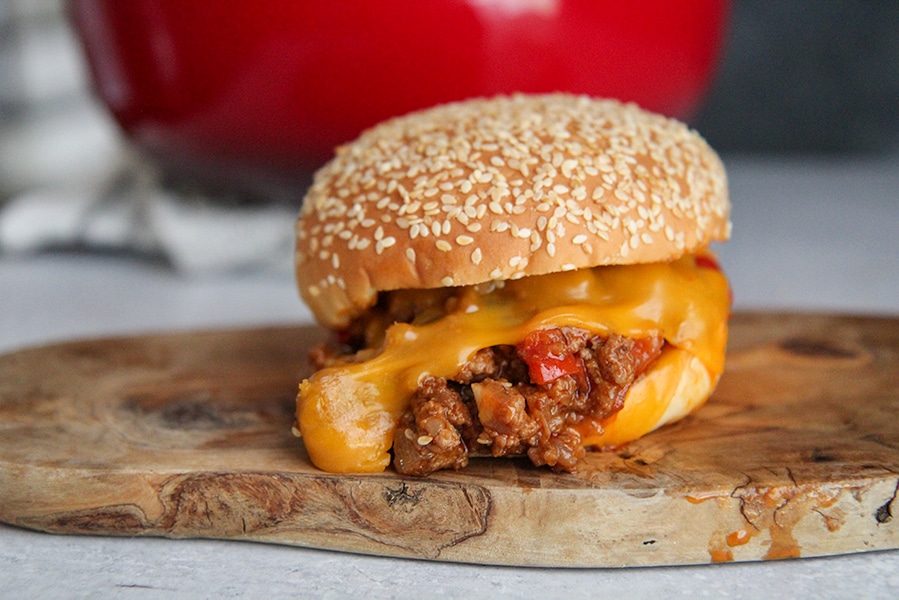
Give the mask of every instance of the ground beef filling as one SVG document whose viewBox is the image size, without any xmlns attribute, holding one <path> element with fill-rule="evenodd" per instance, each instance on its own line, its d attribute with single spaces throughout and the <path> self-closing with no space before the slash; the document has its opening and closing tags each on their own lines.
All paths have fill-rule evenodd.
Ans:
<svg viewBox="0 0 899 600">
<path fill-rule="evenodd" d="M 537 466 L 547 465 L 559 471 L 573 471 L 585 453 L 579 432 L 587 422 L 599 432 L 599 422 L 621 410 L 629 387 L 659 355 L 664 341 L 658 336 L 636 339 L 615 335 L 595 335 L 580 328 L 539 329 L 518 345 L 495 346 L 478 351 L 451 380 L 435 377 L 425 378 L 411 398 L 410 407 L 398 424 L 393 448 L 395 469 L 400 473 L 419 476 L 443 469 L 465 467 L 471 455 L 514 456 L 525 455 Z"/>
</svg>

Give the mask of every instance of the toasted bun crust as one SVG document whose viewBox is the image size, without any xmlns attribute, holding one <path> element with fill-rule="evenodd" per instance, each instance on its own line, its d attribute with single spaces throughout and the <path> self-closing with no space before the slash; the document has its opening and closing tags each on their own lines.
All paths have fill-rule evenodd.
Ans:
<svg viewBox="0 0 899 600">
<path fill-rule="evenodd" d="M 556 94 L 552 95 L 499 97 L 448 104 L 389 120 L 363 133 L 357 140 L 339 148 L 334 159 L 319 170 L 306 197 L 297 225 L 296 268 L 300 292 L 320 323 L 340 328 L 375 302 L 378 291 L 465 285 L 593 266 L 672 260 L 730 236 L 726 175 L 719 157 L 696 132 L 679 122 L 615 101 Z"/>
</svg>

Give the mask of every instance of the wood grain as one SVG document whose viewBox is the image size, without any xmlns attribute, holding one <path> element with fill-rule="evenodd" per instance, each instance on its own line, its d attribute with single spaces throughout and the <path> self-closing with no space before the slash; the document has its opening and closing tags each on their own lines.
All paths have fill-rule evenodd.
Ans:
<svg viewBox="0 0 899 600">
<path fill-rule="evenodd" d="M 322 473 L 310 465 L 300 442 L 290 432 L 297 383 L 304 375 L 307 349 L 324 335 L 316 328 L 293 327 L 175 334 L 74 342 L 20 351 L 0 358 L 0 521 L 53 533 L 241 539 L 401 557 L 513 565 L 570 566 L 663 565 L 803 557 L 898 547 L 899 421 L 899 320 L 817 315 L 740 314 L 733 319 L 727 371 L 711 401 L 695 415 L 614 452 L 590 454 L 578 475 L 556 474 L 514 459 L 475 459 L 467 469 L 415 480 L 394 474 L 343 476 Z"/>
</svg>

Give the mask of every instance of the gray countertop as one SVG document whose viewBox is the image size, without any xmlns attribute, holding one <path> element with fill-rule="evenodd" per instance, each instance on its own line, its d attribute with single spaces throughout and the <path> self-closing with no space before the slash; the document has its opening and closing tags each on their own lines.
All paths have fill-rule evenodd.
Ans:
<svg viewBox="0 0 899 600">
<path fill-rule="evenodd" d="M 628 598 L 667 595 L 730 597 L 893 597 L 899 588 L 899 551 L 778 562 L 655 568 L 570 570 L 491 567 L 379 558 L 305 549 L 221 541 L 57 536 L 0 526 L 0 589 L 5 597 L 115 597 L 350 596 L 392 597 L 426 593 L 435 597 L 490 593 L 505 596 L 600 597 L 617 594 Z M 798 310 L 899 316 L 899 159 L 758 159 L 725 156 L 730 175 L 734 228 L 733 240 L 717 250 L 734 286 L 736 310 Z M 305 322 L 311 317 L 299 300 L 289 274 L 257 273 L 205 277 L 185 276 L 160 263 L 131 255 L 52 252 L 33 255 L 0 255 L 0 352 L 66 339 L 160 331 Z"/>
</svg>

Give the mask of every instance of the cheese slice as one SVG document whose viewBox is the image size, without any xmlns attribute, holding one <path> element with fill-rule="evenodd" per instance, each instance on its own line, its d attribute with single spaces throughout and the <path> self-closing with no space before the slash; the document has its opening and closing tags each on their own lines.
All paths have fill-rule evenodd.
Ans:
<svg viewBox="0 0 899 600">
<path fill-rule="evenodd" d="M 329 472 L 379 472 L 389 464 L 395 426 L 423 377 L 431 375 L 451 379 L 477 350 L 496 345 L 519 343 L 529 332 L 539 328 L 573 326 L 601 334 L 616 333 L 633 338 L 661 334 L 676 352 L 665 352 L 658 362 L 661 368 L 675 369 L 692 361 L 705 367 L 709 377 L 716 381 L 723 369 L 729 307 L 728 284 L 722 272 L 698 264 L 692 255 L 673 262 L 592 268 L 523 278 L 506 282 L 483 294 L 477 286 L 461 289 L 453 310 L 438 320 L 422 325 L 396 323 L 387 328 L 381 348 L 370 359 L 327 367 L 301 383 L 297 404 L 297 421 L 308 453 L 315 466 Z M 636 438 L 661 423 L 668 404 L 661 398 L 653 411 L 648 403 L 634 419 L 643 425 L 632 428 Z M 585 443 L 592 445 L 631 441 L 623 435 L 586 437 Z M 665 386 L 659 378 L 642 385 Z M 662 395 L 672 391 L 660 389 L 652 393 Z"/>
</svg>

